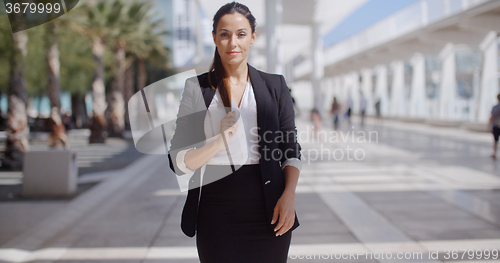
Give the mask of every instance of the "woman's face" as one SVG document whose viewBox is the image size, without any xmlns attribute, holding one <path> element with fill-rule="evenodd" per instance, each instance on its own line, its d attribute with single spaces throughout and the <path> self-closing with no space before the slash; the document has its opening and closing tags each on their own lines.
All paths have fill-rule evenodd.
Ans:
<svg viewBox="0 0 500 263">
<path fill-rule="evenodd" d="M 214 42 L 218 49 L 219 54 L 223 63 L 234 64 L 246 63 L 250 47 L 253 43 L 255 41 L 256 33 L 252 33 L 250 24 L 247 18 L 243 15 L 237 12 L 233 14 L 227 14 L 221 17 L 218 23 L 216 31 L 213 35 Z"/>
</svg>

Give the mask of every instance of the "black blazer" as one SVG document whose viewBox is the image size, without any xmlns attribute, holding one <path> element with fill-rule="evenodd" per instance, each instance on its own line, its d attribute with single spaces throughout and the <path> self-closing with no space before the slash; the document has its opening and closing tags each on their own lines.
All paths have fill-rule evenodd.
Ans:
<svg viewBox="0 0 500 263">
<path fill-rule="evenodd" d="M 297 140 L 297 133 L 295 123 L 295 114 L 291 97 L 283 75 L 270 74 L 259 71 L 248 64 L 249 77 L 253 87 L 257 108 L 257 119 L 259 139 L 259 151 L 261 158 L 259 162 L 265 196 L 268 220 L 271 221 L 276 203 L 281 196 L 285 188 L 284 175 L 280 165 L 288 158 L 296 158 L 301 159 L 301 147 Z M 178 175 L 184 174 L 176 165 L 176 157 L 178 152 L 184 149 L 203 146 L 205 141 L 204 122 L 206 111 L 211 102 L 216 90 L 211 87 L 208 80 L 208 72 L 198 76 L 187 80 L 183 93 L 176 122 L 176 129 L 171 142 L 171 146 L 168 153 L 170 168 Z M 182 212 L 181 225 L 182 231 L 191 238 L 195 235 L 198 209 L 198 201 L 200 194 L 199 184 L 201 171 L 201 167 L 196 170 L 189 183 L 188 195 Z M 295 221 L 293 226 L 289 231 L 293 230 L 299 226 L 298 218 L 295 214 Z M 282 156 L 275 155 L 274 159 L 269 156 L 273 149 Z M 200 87 L 202 92 L 197 91 Z M 280 158 L 279 162 L 276 158 Z"/>
</svg>

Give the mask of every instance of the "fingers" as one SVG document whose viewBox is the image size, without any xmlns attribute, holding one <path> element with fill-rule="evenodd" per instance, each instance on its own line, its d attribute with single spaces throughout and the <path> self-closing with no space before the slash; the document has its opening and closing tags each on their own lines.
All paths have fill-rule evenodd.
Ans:
<svg viewBox="0 0 500 263">
<path fill-rule="evenodd" d="M 282 216 L 285 213 L 281 213 L 280 216 L 280 221 L 275 229 L 276 233 L 276 236 L 280 236 L 284 234 L 293 226 L 295 214 Z"/>
<path fill-rule="evenodd" d="M 272 224 L 273 224 L 278 220 L 279 210 L 275 207 L 272 220 L 271 223 Z"/>
<path fill-rule="evenodd" d="M 287 232 L 293 226 L 295 218 L 295 214 L 294 212 L 290 213 L 285 212 L 284 210 L 278 207 L 277 206 L 274 210 L 273 217 L 271 224 L 274 224 L 278 219 L 278 214 L 279 216 L 279 221 L 274 230 L 276 232 L 275 236 L 280 236 Z"/>
<path fill-rule="evenodd" d="M 232 112 L 227 113 L 225 117 L 221 120 L 221 130 L 224 134 L 224 135 L 230 139 L 231 138 L 235 135 L 238 127 L 238 123 L 237 121 L 236 114 L 234 111 L 230 111 Z"/>
</svg>

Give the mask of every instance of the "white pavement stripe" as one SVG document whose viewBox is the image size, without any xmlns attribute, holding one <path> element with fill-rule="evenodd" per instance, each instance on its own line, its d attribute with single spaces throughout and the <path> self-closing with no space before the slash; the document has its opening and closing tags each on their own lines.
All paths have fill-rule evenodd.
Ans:
<svg viewBox="0 0 500 263">
<path fill-rule="evenodd" d="M 30 252 L 25 250 L 15 249 L 0 249 L 0 260 L 8 262 L 23 262 L 39 260 L 126 260 L 149 259 L 197 259 L 198 257 L 196 246 L 179 246 L 177 247 L 154 247 L 150 248 L 144 247 L 82 248 L 48 248 L 37 250 Z M 304 255 L 364 253 L 368 252 L 377 253 L 422 252 L 425 256 L 429 252 L 434 252 L 445 253 L 446 250 L 475 250 L 479 249 L 484 251 L 489 250 L 500 249 L 500 239 L 476 239 L 472 240 L 442 240 L 418 242 L 408 242 L 368 243 L 364 244 L 358 243 L 308 244 L 291 244 L 289 251 L 289 256 Z M 500 261 L 466 261 L 469 262 L 486 262 L 491 263 Z M 464 261 L 452 261 L 455 262 L 466 262 Z"/>
<path fill-rule="evenodd" d="M 309 185 L 305 184 L 305 182 L 300 181 L 296 189 L 296 193 L 326 192 L 343 192 L 347 191 L 354 192 L 383 192 L 406 191 L 422 191 L 420 192 L 437 191 L 462 190 L 484 190 L 499 189 L 499 187 L 495 186 L 454 185 L 448 184 L 424 183 L 419 182 L 401 183 L 364 183 L 340 185 L 339 183 L 326 184 L 325 182 L 315 182 L 319 184 L 314 189 Z"/>
</svg>

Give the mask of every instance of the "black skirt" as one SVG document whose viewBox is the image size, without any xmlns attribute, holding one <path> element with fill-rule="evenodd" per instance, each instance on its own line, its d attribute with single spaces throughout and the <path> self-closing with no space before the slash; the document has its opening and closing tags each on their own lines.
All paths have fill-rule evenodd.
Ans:
<svg viewBox="0 0 500 263">
<path fill-rule="evenodd" d="M 196 240 L 199 256 L 201 263 L 282 263 L 286 262 L 292 234 L 290 230 L 281 236 L 275 237 L 274 226 L 267 218 L 263 188 L 259 164 L 252 164 L 242 166 L 234 172 L 223 178 L 202 186 L 202 192 L 199 205 Z M 206 165 L 204 180 L 212 174 L 217 174 L 230 168 L 228 166 Z"/>
</svg>

